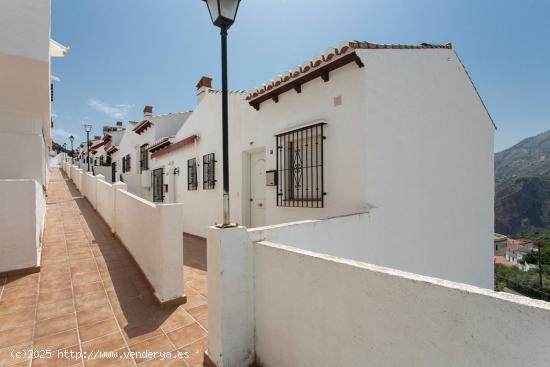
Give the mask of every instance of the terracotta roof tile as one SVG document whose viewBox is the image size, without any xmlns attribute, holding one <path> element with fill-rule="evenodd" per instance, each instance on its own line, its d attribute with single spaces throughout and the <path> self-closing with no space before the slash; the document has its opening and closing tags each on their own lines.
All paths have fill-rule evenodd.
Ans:
<svg viewBox="0 0 550 367">
<path fill-rule="evenodd" d="M 276 78 L 249 92 L 246 98 L 249 101 L 265 94 L 275 88 L 277 88 L 284 84 L 292 83 L 293 80 L 320 68 L 329 63 L 334 62 L 358 49 L 452 49 L 452 43 L 442 44 L 434 44 L 422 43 L 418 45 L 390 44 L 379 44 L 367 42 L 351 41 L 344 41 L 337 47 L 327 49 L 323 54 L 317 55 L 311 59 L 306 61 L 302 64 L 280 75 Z"/>
</svg>

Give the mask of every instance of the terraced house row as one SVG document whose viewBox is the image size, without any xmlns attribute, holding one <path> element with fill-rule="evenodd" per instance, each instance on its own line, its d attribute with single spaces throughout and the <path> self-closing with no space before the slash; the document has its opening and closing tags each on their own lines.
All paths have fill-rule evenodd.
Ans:
<svg viewBox="0 0 550 367">
<path fill-rule="evenodd" d="M 205 75 L 196 83 L 196 104 L 194 110 L 157 115 L 153 106 L 145 106 L 141 121 L 118 121 L 76 148 L 76 156 L 49 160 L 51 84 L 49 57 L 66 53 L 68 49 L 50 40 L 50 2 L 46 0 L 7 0 L 0 7 L 0 46 L 0 135 L 3 160 L 0 171 L 0 365 L 55 365 L 62 362 L 30 356 L 14 360 L 12 351 L 25 349 L 74 350 L 82 355 L 61 361 L 67 365 L 167 365 L 158 355 L 136 354 L 115 360 L 91 361 L 81 354 L 95 350 L 111 352 L 182 352 L 184 357 L 169 362 L 185 366 L 362 366 L 491 365 L 514 366 L 527 360 L 532 366 L 545 366 L 550 340 L 550 308 L 547 303 L 493 291 L 493 140 L 496 127 L 452 44 L 387 45 L 345 40 L 253 90 L 229 92 L 229 172 L 232 228 L 214 226 L 222 221 L 222 173 L 221 93 Z"/>
</svg>

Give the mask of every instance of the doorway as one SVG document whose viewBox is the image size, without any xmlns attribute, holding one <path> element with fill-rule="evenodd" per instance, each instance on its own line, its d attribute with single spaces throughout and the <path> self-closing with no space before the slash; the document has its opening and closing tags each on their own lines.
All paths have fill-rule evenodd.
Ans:
<svg viewBox="0 0 550 367">
<path fill-rule="evenodd" d="M 266 162 L 265 150 L 261 152 L 250 154 L 249 178 L 250 196 L 250 227 L 260 227 L 265 225 L 265 190 L 266 180 L 265 176 Z"/>
</svg>

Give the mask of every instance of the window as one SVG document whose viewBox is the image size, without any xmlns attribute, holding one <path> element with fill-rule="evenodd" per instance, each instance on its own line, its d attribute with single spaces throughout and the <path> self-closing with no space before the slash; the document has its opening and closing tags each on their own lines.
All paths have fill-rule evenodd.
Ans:
<svg viewBox="0 0 550 367">
<path fill-rule="evenodd" d="M 299 207 L 324 208 L 324 174 L 323 167 L 324 161 L 323 157 L 324 131 L 325 122 L 305 127 L 276 135 L 277 153 L 277 206 L 290 207 Z"/>
<path fill-rule="evenodd" d="M 189 159 L 187 164 L 188 184 L 188 190 L 190 191 L 197 190 L 198 186 L 197 171 L 196 160 L 194 157 L 193 159 Z"/>
<path fill-rule="evenodd" d="M 140 147 L 140 173 L 144 171 L 149 169 L 148 164 L 148 144 L 145 144 Z"/>
<path fill-rule="evenodd" d="M 131 158 L 130 153 L 122 158 L 122 172 L 125 173 L 131 170 Z"/>
<path fill-rule="evenodd" d="M 210 190 L 214 189 L 216 180 L 215 179 L 215 157 L 214 153 L 203 155 L 203 189 Z"/>
</svg>

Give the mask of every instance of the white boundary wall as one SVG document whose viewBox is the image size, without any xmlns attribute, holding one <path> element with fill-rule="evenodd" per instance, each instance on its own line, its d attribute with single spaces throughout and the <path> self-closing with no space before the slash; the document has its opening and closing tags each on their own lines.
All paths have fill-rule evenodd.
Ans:
<svg viewBox="0 0 550 367">
<path fill-rule="evenodd" d="M 157 298 L 162 302 L 183 296 L 183 234 L 181 230 L 182 214 L 182 204 L 167 204 L 157 205 L 130 193 L 124 190 L 116 190 L 115 197 L 115 223 L 116 233 L 132 254 L 147 277 L 154 287 Z"/>
<path fill-rule="evenodd" d="M 0 180 L 0 272 L 9 271 L 40 266 L 41 241 L 46 209 L 45 199 L 42 187 L 35 179 L 18 179 L 16 180 Z"/>
<path fill-rule="evenodd" d="M 244 227 L 222 230 L 212 227 L 208 239 L 209 335 L 208 355 L 219 367 L 248 365 L 255 360 L 265 367 L 278 366 L 411 366 L 516 366 L 527 362 L 529 366 L 548 366 L 547 351 L 550 347 L 550 304 L 544 302 L 467 285 L 317 253 L 267 241 L 254 242 L 261 237 L 257 231 L 247 231 Z M 308 232 L 312 241 L 326 234 L 323 228 L 325 221 L 319 221 L 312 227 L 310 222 L 277 227 L 272 238 Z M 325 245 L 332 241 L 333 247 L 343 246 L 349 238 L 327 238 Z M 270 237 L 269 229 L 263 229 L 265 237 Z"/>
<path fill-rule="evenodd" d="M 155 290 L 155 294 L 159 301 L 164 302 L 179 298 L 183 295 L 183 234 L 181 230 L 181 224 L 183 220 L 182 204 L 153 204 L 126 191 L 126 184 L 119 182 L 113 184 L 107 183 L 102 175 L 94 176 L 79 169 L 75 166 L 63 165 L 65 172 L 70 172 L 76 185 L 110 227 L 112 232 L 116 234 L 130 252 Z"/>
</svg>

